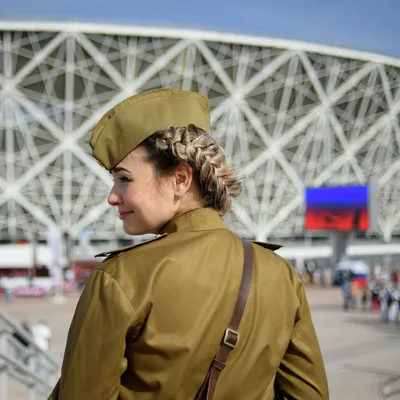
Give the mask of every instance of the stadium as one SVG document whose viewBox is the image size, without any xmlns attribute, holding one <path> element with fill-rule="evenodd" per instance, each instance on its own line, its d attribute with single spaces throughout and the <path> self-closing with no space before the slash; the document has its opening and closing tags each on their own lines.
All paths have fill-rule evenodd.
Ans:
<svg viewBox="0 0 400 400">
<path fill-rule="evenodd" d="M 226 219 L 228 224 L 236 233 L 262 241 L 304 237 L 304 188 L 311 187 L 376 183 L 380 192 L 379 229 L 370 233 L 389 243 L 400 231 L 400 60 L 380 55 L 302 42 L 199 31 L 68 23 L 9 22 L 0 22 L 0 238 L 5 241 L 26 238 L 36 232 L 42 234 L 54 225 L 76 237 L 86 231 L 92 239 L 105 240 L 124 236 L 115 210 L 108 206 L 106 199 L 112 180 L 110 174 L 99 166 L 90 154 L 88 139 L 95 124 L 107 110 L 128 96 L 147 90 L 163 87 L 195 90 L 209 97 L 212 109 L 213 133 L 224 146 L 226 154 L 238 169 L 243 179 L 243 193 Z"/>
</svg>

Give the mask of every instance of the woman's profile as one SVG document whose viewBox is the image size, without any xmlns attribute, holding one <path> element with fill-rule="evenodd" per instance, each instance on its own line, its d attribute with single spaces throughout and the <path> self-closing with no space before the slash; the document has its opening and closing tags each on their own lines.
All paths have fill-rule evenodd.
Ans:
<svg viewBox="0 0 400 400">
<path fill-rule="evenodd" d="M 221 218 L 230 210 L 233 198 L 240 194 L 241 184 L 235 171 L 210 133 L 210 114 L 208 100 L 198 93 L 172 89 L 162 89 L 136 95 L 125 100 L 106 113 L 95 128 L 90 142 L 94 156 L 102 166 L 111 172 L 115 182 L 107 200 L 117 211 L 125 232 L 132 235 L 155 234 L 155 239 L 138 245 L 104 253 L 105 260 L 94 270 L 81 295 L 69 332 L 60 379 L 49 399 L 72 400 L 102 399 L 141 400 L 185 400 L 197 398 L 219 347 L 225 344 L 227 330 L 237 301 L 246 259 L 241 239 L 227 228 Z M 325 400 L 329 398 L 324 366 L 303 286 L 294 269 L 273 251 L 274 246 L 253 242 L 250 246 L 252 275 L 243 313 L 234 342 L 225 366 L 217 365 L 222 371 L 215 388 L 213 399 L 246 400 L 273 400 L 279 393 L 288 399 L 307 400 Z"/>
</svg>

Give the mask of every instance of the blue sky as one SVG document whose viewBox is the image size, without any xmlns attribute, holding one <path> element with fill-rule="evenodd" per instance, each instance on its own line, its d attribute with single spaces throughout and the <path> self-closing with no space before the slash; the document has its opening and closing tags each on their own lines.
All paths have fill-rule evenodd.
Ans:
<svg viewBox="0 0 400 400">
<path fill-rule="evenodd" d="M 129 24 L 147 26 L 160 26 L 180 28 L 193 28 L 300 40 L 380 53 L 400 58 L 400 0 L 335 0 L 331 1 L 297 0 L 249 0 L 245 1 L 235 0 L 205 0 L 199 1 L 183 0 L 96 0 L 15 0 L 3 1 L 1 5 L 0 19 L 27 20 L 54 20 Z"/>
</svg>

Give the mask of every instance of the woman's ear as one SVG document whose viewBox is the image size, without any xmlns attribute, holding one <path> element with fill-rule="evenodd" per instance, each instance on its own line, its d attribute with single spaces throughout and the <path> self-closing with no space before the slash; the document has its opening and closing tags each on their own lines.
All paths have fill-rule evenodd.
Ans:
<svg viewBox="0 0 400 400">
<path fill-rule="evenodd" d="M 182 163 L 177 166 L 175 170 L 174 177 L 175 190 L 177 194 L 181 197 L 188 191 L 192 183 L 193 175 L 193 171 L 191 166 L 190 166 L 186 163 Z"/>
</svg>

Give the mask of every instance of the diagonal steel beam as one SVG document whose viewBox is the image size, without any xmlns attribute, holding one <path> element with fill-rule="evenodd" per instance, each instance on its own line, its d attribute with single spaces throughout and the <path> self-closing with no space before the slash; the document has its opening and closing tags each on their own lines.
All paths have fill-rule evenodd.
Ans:
<svg viewBox="0 0 400 400">
<path fill-rule="evenodd" d="M 13 200 L 17 202 L 22 208 L 26 210 L 35 218 L 40 222 L 48 227 L 52 227 L 55 226 L 55 222 L 47 216 L 47 214 L 40 208 L 33 204 L 24 196 L 20 193 L 19 192 L 15 192 L 10 200 Z"/>
<path fill-rule="evenodd" d="M 352 142 L 347 150 L 347 152 L 335 159 L 335 161 L 326 169 L 322 173 L 315 182 L 317 186 L 321 185 L 336 171 L 345 163 L 348 161 L 350 153 L 350 157 L 353 155 L 373 137 L 376 135 L 379 130 L 384 128 L 391 120 L 390 115 L 384 114 L 373 124 L 363 136 L 359 137 L 356 141 Z M 400 112 L 400 103 L 395 106 Z"/>
<path fill-rule="evenodd" d="M 220 62 L 215 57 L 212 53 L 208 46 L 202 41 L 196 41 L 195 44 L 197 48 L 207 61 L 209 65 L 213 70 L 225 87 L 228 92 L 233 94 L 237 90 L 236 86 L 232 81 L 225 71 Z"/>
<path fill-rule="evenodd" d="M 21 82 L 38 64 L 42 63 L 51 52 L 55 50 L 68 35 L 66 32 L 60 32 L 39 52 L 34 54 L 34 55 L 30 61 L 26 63 L 8 83 L 9 87 L 14 87 L 18 86 Z M 3 88 L 0 92 L 0 101 L 6 93 Z"/>
<path fill-rule="evenodd" d="M 105 199 L 105 201 L 89 209 L 85 216 L 76 223 L 71 226 L 71 232 L 74 237 L 84 230 L 87 226 L 103 217 L 105 212 L 109 210 L 110 206 Z M 117 214 L 116 217 L 117 219 Z"/>
<path fill-rule="evenodd" d="M 245 97 L 252 91 L 262 82 L 270 76 L 279 68 L 285 63 L 289 60 L 293 53 L 292 51 L 285 51 L 284 53 L 275 58 L 272 62 L 268 64 L 257 74 L 253 77 L 246 83 L 242 86 L 240 88 L 237 92 L 241 98 Z M 235 99 L 229 96 L 226 100 L 222 101 L 220 105 L 213 109 L 211 114 L 212 124 L 216 120 L 231 107 L 235 100 Z"/>
<path fill-rule="evenodd" d="M 275 146 L 274 142 L 267 133 L 265 128 L 257 117 L 247 104 L 248 103 L 243 103 L 241 107 L 243 111 L 248 118 L 250 122 L 261 136 L 269 144 L 271 151 L 271 155 L 273 155 L 291 181 L 296 187 L 299 192 L 302 192 L 304 188 L 303 184 L 299 176 L 296 172 L 293 167 L 281 152 L 281 148 L 279 145 L 279 141 Z"/>
<path fill-rule="evenodd" d="M 281 148 L 300 132 L 304 131 L 309 124 L 318 117 L 321 112 L 324 112 L 325 105 L 317 105 L 314 109 L 300 119 L 289 129 L 284 133 L 280 139 L 276 142 Z M 362 79 L 376 67 L 374 65 L 366 64 L 362 69 L 352 76 L 350 80 L 344 83 L 334 92 L 328 97 L 331 104 L 338 100 L 348 91 L 352 88 Z M 243 172 L 247 175 L 251 174 L 265 162 L 271 154 L 268 148 L 266 151 L 258 156 L 250 163 L 246 167 Z"/>
<path fill-rule="evenodd" d="M 127 83 L 123 76 L 119 72 L 109 61 L 106 56 L 99 51 L 87 37 L 87 36 L 81 33 L 76 33 L 75 38 L 76 42 L 80 44 L 93 58 L 96 62 L 112 79 L 119 87 L 122 91 Z"/>
<path fill-rule="evenodd" d="M 39 108 L 36 104 L 25 96 L 19 91 L 16 91 L 13 98 L 21 104 L 21 106 L 25 108 L 31 115 L 33 120 L 35 119 L 42 124 L 52 136 L 59 141 L 62 141 L 65 136 L 65 132 L 45 114 L 45 112 Z"/>
<path fill-rule="evenodd" d="M 384 185 L 388 184 L 390 180 L 396 173 L 400 172 L 400 159 L 399 159 L 393 163 L 379 179 L 378 181 L 379 185 Z"/>
</svg>

